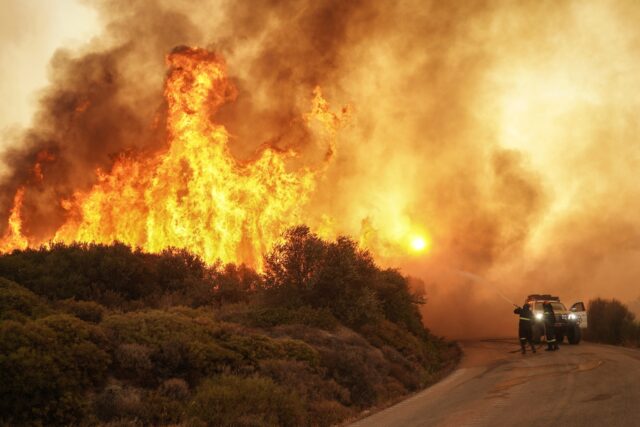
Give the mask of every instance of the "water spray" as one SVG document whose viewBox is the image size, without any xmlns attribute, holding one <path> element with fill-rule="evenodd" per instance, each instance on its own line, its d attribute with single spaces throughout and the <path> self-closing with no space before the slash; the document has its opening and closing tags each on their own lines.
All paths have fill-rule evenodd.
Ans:
<svg viewBox="0 0 640 427">
<path fill-rule="evenodd" d="M 492 288 L 501 298 L 508 302 L 515 307 L 520 307 L 502 293 L 498 288 L 496 284 L 477 275 L 463 270 L 456 269 L 452 269 L 455 273 L 466 278 L 479 283 L 487 283 L 485 284 L 493 285 Z"/>
</svg>

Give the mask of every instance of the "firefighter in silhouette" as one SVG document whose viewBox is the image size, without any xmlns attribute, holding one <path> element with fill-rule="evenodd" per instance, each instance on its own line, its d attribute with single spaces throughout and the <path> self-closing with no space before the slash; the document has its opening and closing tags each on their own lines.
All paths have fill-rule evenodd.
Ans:
<svg viewBox="0 0 640 427">
<path fill-rule="evenodd" d="M 533 353 L 537 352 L 532 341 L 532 330 L 533 314 L 530 309 L 530 305 L 527 303 L 525 303 L 522 308 L 518 307 L 514 310 L 514 313 L 519 315 L 519 337 L 521 348 L 522 354 L 526 354 L 526 344 L 529 344 Z"/>
<path fill-rule="evenodd" d="M 545 324 L 546 339 L 548 347 L 547 347 L 546 351 L 554 351 L 559 349 L 558 343 L 556 339 L 555 328 L 555 315 L 552 306 L 550 302 L 545 302 L 543 305 L 543 316 Z"/>
</svg>

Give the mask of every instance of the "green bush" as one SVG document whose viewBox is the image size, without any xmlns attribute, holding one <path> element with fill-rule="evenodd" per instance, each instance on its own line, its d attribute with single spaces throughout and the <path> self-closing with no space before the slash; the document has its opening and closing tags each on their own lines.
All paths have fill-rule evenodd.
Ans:
<svg viewBox="0 0 640 427">
<path fill-rule="evenodd" d="M 115 424 L 133 422 L 137 425 L 172 425 L 186 421 L 187 400 L 188 394 L 184 395 L 167 393 L 167 388 L 163 385 L 157 390 L 151 390 L 114 384 L 107 387 L 96 396 L 93 406 L 95 414 L 100 421 Z M 177 382 L 168 387 L 175 390 Z M 185 387 L 181 382 L 179 388 Z"/>
<path fill-rule="evenodd" d="M 130 344 L 122 344 L 117 347 L 114 353 L 114 360 L 115 364 L 114 369 L 118 376 L 122 378 L 126 378 L 141 384 L 147 384 L 153 382 L 153 365 L 150 357 L 152 350 L 144 345 L 132 343 Z"/>
<path fill-rule="evenodd" d="M 60 301 L 61 308 L 68 313 L 73 315 L 87 322 L 100 323 L 106 311 L 105 307 L 93 301 L 80 301 L 73 299 Z"/>
<path fill-rule="evenodd" d="M 277 307 L 264 307 L 260 308 L 252 307 L 247 307 L 243 311 L 228 313 L 222 316 L 223 320 L 238 322 L 252 327 L 263 328 L 269 328 L 280 325 L 290 325 L 297 324 L 326 330 L 333 331 L 338 327 L 339 323 L 330 310 L 323 308 L 318 309 L 307 306 L 297 308 Z"/>
<path fill-rule="evenodd" d="M 151 350 L 149 357 L 153 365 L 154 376 L 160 380 L 176 377 L 184 378 L 191 382 L 196 382 L 202 377 L 219 373 L 227 369 L 237 369 L 244 357 L 218 337 L 222 334 L 220 327 L 209 317 L 190 317 L 178 311 L 170 312 L 153 310 L 144 312 L 133 312 L 109 316 L 101 323 L 114 343 L 120 345 L 125 344 L 144 345 Z"/>
<path fill-rule="evenodd" d="M 105 379 L 110 360 L 109 355 L 92 340 L 100 335 L 93 332 L 93 326 L 75 318 L 63 315 L 55 315 L 22 324 L 11 321 L 5 321 L 0 324 L 0 398 L 0 424 L 22 424 L 26 423 L 59 424 L 71 424 L 79 422 L 87 412 L 84 396 L 87 390 L 101 386 Z"/>
<path fill-rule="evenodd" d="M 162 383 L 158 390 L 161 395 L 175 401 L 184 401 L 189 397 L 190 393 L 189 387 L 187 383 L 183 380 L 179 378 L 170 378 Z"/>
<path fill-rule="evenodd" d="M 164 343 L 172 341 L 198 341 L 210 339 L 218 333 L 219 329 L 212 319 L 202 319 L 198 321 L 181 313 L 156 310 L 149 310 L 119 314 L 114 314 L 105 318 L 101 324 L 105 330 L 109 331 L 113 339 L 120 343 L 134 343 L 143 344 L 155 348 Z"/>
<path fill-rule="evenodd" d="M 322 427 L 328 427 L 338 425 L 347 418 L 354 415 L 353 411 L 335 400 L 319 400 L 310 403 L 308 407 L 309 418 L 313 420 L 313 424 Z"/>
<path fill-rule="evenodd" d="M 326 368 L 328 373 L 336 382 L 350 391 L 350 399 L 352 403 L 361 408 L 374 405 L 381 400 L 386 380 L 385 364 L 381 356 L 369 351 L 365 348 L 350 347 L 342 348 L 325 349 L 321 351 L 321 364 Z"/>
<path fill-rule="evenodd" d="M 213 285 L 213 298 L 219 306 L 230 303 L 236 303 L 245 301 L 262 286 L 262 277 L 252 269 L 243 264 L 239 265 L 232 264 L 228 264 L 223 267 L 213 266 L 211 273 Z"/>
<path fill-rule="evenodd" d="M 172 292 L 177 292 L 195 299 L 195 289 L 211 289 L 213 285 L 209 272 L 200 258 L 184 250 L 168 249 L 159 254 L 146 254 L 120 243 L 109 245 L 76 243 L 69 245 L 56 243 L 50 246 L 37 249 L 18 250 L 0 257 L 0 275 L 17 282 L 39 295 L 52 299 L 74 299 L 99 302 L 109 307 L 119 307 L 125 303 L 142 299 L 157 300 L 159 295 Z M 212 299 L 211 293 L 207 300 L 203 303 L 211 303 Z M 195 304 L 202 304 L 203 300 L 197 300 Z"/>
<path fill-rule="evenodd" d="M 34 293 L 19 285 L 3 278 L 0 278 L 0 321 L 5 319 L 24 320 L 44 315 L 51 312 L 43 300 Z"/>
<path fill-rule="evenodd" d="M 143 412 L 142 391 L 141 389 L 129 387 L 124 387 L 120 385 L 109 385 L 96 398 L 94 404 L 94 410 L 97 417 L 102 421 L 106 422 L 128 418 L 135 419 L 140 417 Z"/>
<path fill-rule="evenodd" d="M 261 377 L 245 378 L 230 376 L 223 376 L 204 381 L 197 389 L 193 400 L 189 406 L 190 415 L 194 418 L 200 420 L 208 425 L 223 426 L 300 426 L 308 423 L 303 403 L 299 397 L 276 384 L 270 379 Z"/>
<path fill-rule="evenodd" d="M 416 306 L 424 301 L 410 292 L 407 279 L 394 270 L 381 270 L 375 263 L 370 253 L 360 249 L 354 241 L 346 237 L 340 237 L 334 242 L 325 242 L 306 227 L 302 226 L 290 229 L 285 233 L 283 243 L 276 245 L 270 253 L 265 256 L 264 288 L 273 305 L 284 307 L 300 307 L 305 306 L 328 309 L 338 319 L 348 326 L 358 329 L 365 325 L 374 324 L 383 319 L 402 324 L 413 333 L 419 335 L 425 334 L 420 313 Z"/>
<path fill-rule="evenodd" d="M 382 403 L 426 384 L 460 355 L 454 347 L 430 335 L 422 325 L 418 305 L 423 301 L 412 293 L 406 278 L 396 271 L 379 269 L 368 252 L 360 250 L 354 241 L 343 237 L 327 243 L 304 227 L 297 227 L 286 232 L 284 241 L 266 256 L 264 276 L 245 266 L 223 265 L 206 266 L 201 259 L 183 250 L 169 249 L 159 254 L 146 254 L 123 245 L 63 244 L 0 255 L 0 274 L 21 284 L 0 278 L 0 425 L 93 425 L 101 422 L 110 425 L 333 425 L 369 406 Z M 623 338 L 630 333 L 622 327 Z"/>
<path fill-rule="evenodd" d="M 586 338 L 593 341 L 616 345 L 627 344 L 638 346 L 640 342 L 638 333 L 640 326 L 635 320 L 634 314 L 630 312 L 626 305 L 615 299 L 610 300 L 598 298 L 589 302 L 588 307 L 588 325 Z"/>
<path fill-rule="evenodd" d="M 173 399 L 158 391 L 152 391 L 145 393 L 142 407 L 138 417 L 142 424 L 154 426 L 163 425 L 173 425 L 178 424 L 186 420 L 186 403 L 182 401 Z"/>
<path fill-rule="evenodd" d="M 350 415 L 353 411 L 347 407 L 351 402 L 349 390 L 342 386 L 326 375 L 326 370 L 311 366 L 307 363 L 293 360 L 265 360 L 260 362 L 260 371 L 261 375 L 269 377 L 275 382 L 290 391 L 294 392 L 304 400 L 311 420 L 319 420 L 323 415 L 316 412 L 314 402 L 335 402 L 337 406 L 344 408 L 338 413 L 343 414 L 347 411 Z M 347 414 L 341 418 L 346 418 Z"/>
</svg>

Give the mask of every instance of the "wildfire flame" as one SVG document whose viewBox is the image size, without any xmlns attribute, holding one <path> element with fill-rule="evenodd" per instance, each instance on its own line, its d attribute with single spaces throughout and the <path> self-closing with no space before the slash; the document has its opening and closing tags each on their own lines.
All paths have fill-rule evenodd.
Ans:
<svg viewBox="0 0 640 427">
<path fill-rule="evenodd" d="M 98 170 L 98 181 L 88 193 L 76 193 L 72 199 L 59 202 L 68 214 L 66 222 L 55 234 L 52 241 L 69 243 L 75 241 L 109 243 L 117 240 L 146 251 L 156 252 L 168 247 L 181 247 L 199 255 L 207 262 L 243 262 L 260 267 L 261 257 L 277 240 L 285 228 L 303 221 L 302 210 L 315 186 L 318 172 L 307 167 L 292 172 L 287 169 L 286 161 L 297 154 L 293 151 L 282 152 L 266 146 L 254 161 L 240 162 L 229 152 L 229 133 L 223 126 L 213 123 L 211 118 L 222 104 L 235 98 L 237 92 L 227 79 L 223 62 L 214 54 L 198 48 L 179 48 L 167 56 L 169 71 L 164 93 L 168 107 L 167 127 L 170 143 L 166 151 L 148 158 L 121 155 L 109 172 Z M 6 234 L 0 242 L 0 250 L 4 251 L 43 243 L 27 241 L 21 230 L 20 209 L 24 192 L 22 187 L 16 195 Z M 317 120 L 328 132 L 330 141 L 348 111 L 337 114 L 331 112 L 319 89 L 315 90 L 309 120 Z M 327 158 L 335 151 L 334 143 L 329 142 Z"/>
<path fill-rule="evenodd" d="M 8 219 L 8 225 L 5 234 L 0 242 L 0 252 L 6 252 L 13 249 L 23 249 L 28 246 L 28 242 L 22 233 L 22 221 L 20 216 L 24 195 L 24 187 L 20 187 L 17 191 L 14 197 L 13 206 Z"/>
</svg>

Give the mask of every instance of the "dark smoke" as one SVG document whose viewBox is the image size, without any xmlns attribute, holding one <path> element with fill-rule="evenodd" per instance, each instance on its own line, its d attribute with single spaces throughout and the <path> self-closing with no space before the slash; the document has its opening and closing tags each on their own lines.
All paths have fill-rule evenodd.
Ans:
<svg viewBox="0 0 640 427">
<path fill-rule="evenodd" d="M 0 211 L 6 220 L 16 188 L 26 184 L 25 228 L 31 236 L 50 236 L 65 218 L 59 201 L 93 185 L 96 167 L 108 172 L 116 155 L 140 155 L 165 148 L 163 85 L 166 70 L 165 55 L 178 45 L 196 45 L 221 53 L 238 93 L 237 101 L 222 106 L 214 120 L 225 125 L 232 136 L 231 150 L 238 158 L 248 158 L 263 144 L 300 151 L 303 166 L 321 161 L 326 153 L 302 121 L 314 87 L 319 85 L 334 107 L 350 103 L 355 107 L 351 124 L 340 132 L 335 159 L 310 203 L 310 226 L 331 222 L 332 231 L 358 236 L 373 231 L 379 235 L 372 250 L 384 264 L 402 265 L 407 272 L 422 279 L 427 290 L 426 321 L 437 332 L 460 336 L 494 335 L 512 330 L 510 309 L 487 284 L 475 283 L 451 272 L 461 269 L 486 278 L 517 304 L 530 292 L 560 293 L 567 301 L 610 293 L 625 294 L 621 299 L 636 300 L 640 235 L 637 217 L 638 123 L 634 115 L 639 103 L 627 96 L 640 90 L 635 56 L 628 53 L 640 41 L 635 24 L 640 13 L 631 3 L 614 7 L 609 2 L 543 2 L 343 1 L 277 0 L 233 1 L 109 1 L 91 1 L 101 14 L 105 33 L 78 52 L 58 51 L 50 64 L 50 86 L 43 94 L 34 126 L 12 143 L 3 160 L 12 169 L 0 188 Z M 427 230 L 435 245 L 427 258 L 401 256 L 384 245 L 394 232 L 417 224 Z M 39 162 L 43 180 L 33 167 Z"/>
</svg>

